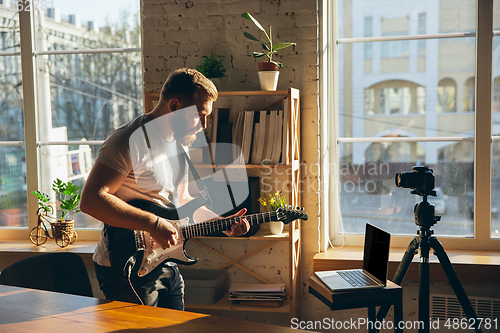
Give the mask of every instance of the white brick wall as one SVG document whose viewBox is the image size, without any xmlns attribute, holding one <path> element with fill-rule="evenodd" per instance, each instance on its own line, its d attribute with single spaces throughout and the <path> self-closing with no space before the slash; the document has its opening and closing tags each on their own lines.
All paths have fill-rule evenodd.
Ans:
<svg viewBox="0 0 500 333">
<path fill-rule="evenodd" d="M 279 90 L 295 87 L 301 90 L 302 163 L 313 164 L 318 163 L 319 158 L 318 133 L 318 64 L 317 43 L 318 33 L 316 0 L 271 0 L 249 1 L 233 0 L 229 1 L 215 0 L 142 0 L 141 3 L 144 76 L 144 90 L 149 91 L 159 91 L 163 82 L 171 71 L 183 66 L 194 67 L 200 59 L 212 53 L 222 60 L 226 68 L 227 77 L 221 80 L 221 90 L 258 90 L 257 61 L 251 56 L 252 52 L 261 50 L 259 43 L 250 41 L 243 36 L 244 30 L 259 37 L 259 30 L 249 21 L 242 18 L 241 14 L 247 10 L 267 29 L 270 24 L 273 28 L 273 36 L 277 42 L 296 42 L 297 46 L 279 51 L 275 60 L 283 62 L 284 68 L 280 70 Z M 303 193 L 303 205 L 311 218 L 303 224 L 302 239 L 303 261 L 302 276 L 305 283 L 312 270 L 312 255 L 319 250 L 318 241 L 319 205 L 317 192 Z M 309 184 L 318 182 L 318 174 L 303 174 L 304 181 Z M 303 288 L 303 300 L 307 302 L 307 289 Z M 319 184 L 310 188 L 319 188 Z M 303 311 L 307 304 L 303 303 Z M 274 256 L 269 260 L 276 260 Z"/>
</svg>

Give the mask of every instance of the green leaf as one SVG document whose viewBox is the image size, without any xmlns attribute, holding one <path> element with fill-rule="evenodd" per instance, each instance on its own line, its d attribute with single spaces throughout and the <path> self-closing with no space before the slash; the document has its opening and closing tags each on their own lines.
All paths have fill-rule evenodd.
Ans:
<svg viewBox="0 0 500 333">
<path fill-rule="evenodd" d="M 79 190 L 79 186 L 77 185 L 75 185 L 69 182 L 67 185 L 67 187 L 64 192 L 65 195 L 69 195 L 71 196 L 77 194 Z"/>
<path fill-rule="evenodd" d="M 253 52 L 253 57 L 257 59 L 258 58 L 259 58 L 263 57 L 267 55 L 267 53 L 255 52 Z"/>
<path fill-rule="evenodd" d="M 273 45 L 272 50 L 274 51 L 285 48 L 291 46 L 296 45 L 296 43 L 280 43 Z"/>
<path fill-rule="evenodd" d="M 244 36 L 249 39 L 252 40 L 257 41 L 262 43 L 263 42 L 259 39 L 255 37 L 249 33 L 248 32 L 244 32 Z"/>
<path fill-rule="evenodd" d="M 48 203 L 50 201 L 50 197 L 46 194 L 39 191 L 35 191 L 31 192 L 33 194 L 41 201 L 45 203 Z"/>
<path fill-rule="evenodd" d="M 252 21 L 259 29 L 265 32 L 264 28 L 263 28 L 259 22 L 255 19 L 247 12 L 246 12 L 242 14 L 242 17 Z"/>
</svg>

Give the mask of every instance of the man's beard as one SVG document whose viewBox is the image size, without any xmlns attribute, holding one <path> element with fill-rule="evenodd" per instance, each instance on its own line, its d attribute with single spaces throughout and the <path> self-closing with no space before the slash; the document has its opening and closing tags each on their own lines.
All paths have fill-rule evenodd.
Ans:
<svg viewBox="0 0 500 333">
<path fill-rule="evenodd" d="M 190 133 L 179 138 L 177 134 L 178 133 L 174 133 L 174 138 L 182 145 L 188 147 L 190 147 L 195 140 L 196 142 L 197 136 L 196 138 L 196 133 Z M 179 136 L 181 136 L 180 134 Z"/>
</svg>

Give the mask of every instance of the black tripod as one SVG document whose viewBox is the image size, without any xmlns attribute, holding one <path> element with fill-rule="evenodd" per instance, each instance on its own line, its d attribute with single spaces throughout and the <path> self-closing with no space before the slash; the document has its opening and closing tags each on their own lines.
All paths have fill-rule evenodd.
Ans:
<svg viewBox="0 0 500 333">
<path fill-rule="evenodd" d="M 482 332 L 475 312 L 442 245 L 436 237 L 432 236 L 434 231 L 429 229 L 440 220 L 441 216 L 435 216 L 435 207 L 427 201 L 427 195 L 435 195 L 435 190 L 426 191 L 415 189 L 411 193 L 423 196 L 423 201 L 416 205 L 414 209 L 415 222 L 420 229 L 417 233 L 417 236 L 410 243 L 396 272 L 393 281 L 396 284 L 401 285 L 411 263 L 419 248 L 420 248 L 419 281 L 419 290 L 418 319 L 420 326 L 418 332 L 430 332 L 429 289 L 429 252 L 432 247 L 445 273 L 464 312 L 469 320 L 469 325 L 474 328 L 477 333 Z M 387 314 L 389 307 L 385 306 L 379 309 L 377 316 L 377 320 L 382 320 Z"/>
</svg>

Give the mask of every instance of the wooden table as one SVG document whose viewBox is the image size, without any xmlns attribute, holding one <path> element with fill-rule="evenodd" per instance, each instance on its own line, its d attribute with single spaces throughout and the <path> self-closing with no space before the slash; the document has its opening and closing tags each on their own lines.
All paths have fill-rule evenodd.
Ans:
<svg viewBox="0 0 500 333">
<path fill-rule="evenodd" d="M 159 308 L 87 297 L 0 285 L 0 332 L 51 332 L 63 331 L 74 333 L 83 332 L 87 333 L 102 332 L 180 332 L 187 333 L 218 332 L 261 333 L 268 332 L 287 333 L 300 331 L 292 328 L 212 316 L 203 314 Z"/>
<path fill-rule="evenodd" d="M 376 313 L 376 307 L 384 305 L 394 306 L 394 323 L 393 327 L 395 332 L 404 332 L 399 328 L 398 323 L 403 320 L 403 309 L 402 288 L 388 279 L 386 288 L 375 288 L 363 290 L 347 291 L 341 291 L 333 292 L 326 286 L 315 276 L 309 277 L 309 292 L 320 300 L 332 310 L 340 310 L 360 308 L 368 308 L 368 321 L 373 323 L 377 320 L 380 321 L 385 318 L 377 318 Z M 368 326 L 369 333 L 376 332 L 373 326 Z"/>
</svg>

